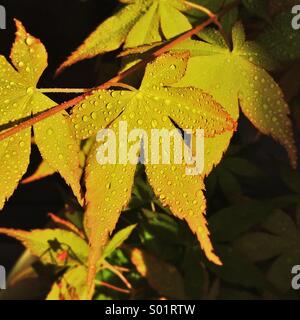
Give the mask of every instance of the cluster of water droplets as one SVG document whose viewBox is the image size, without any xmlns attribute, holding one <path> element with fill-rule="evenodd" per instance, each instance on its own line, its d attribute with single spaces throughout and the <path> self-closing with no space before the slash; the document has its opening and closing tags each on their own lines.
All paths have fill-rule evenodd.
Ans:
<svg viewBox="0 0 300 320">
<path fill-rule="evenodd" d="M 248 83 L 244 83 L 243 88 L 240 93 L 241 103 L 242 110 L 256 127 L 265 134 L 269 134 L 276 140 L 280 142 L 286 149 L 293 164 L 295 164 L 296 158 L 296 154 L 292 129 L 291 121 L 289 117 L 289 108 L 284 99 L 282 91 L 275 81 L 263 70 L 253 66 L 248 71 L 245 79 Z"/>
</svg>

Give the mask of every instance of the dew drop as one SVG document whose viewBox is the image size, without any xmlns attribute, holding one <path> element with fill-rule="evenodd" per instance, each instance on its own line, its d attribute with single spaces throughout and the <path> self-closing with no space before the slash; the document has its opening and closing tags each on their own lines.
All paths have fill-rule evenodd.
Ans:
<svg viewBox="0 0 300 320">
<path fill-rule="evenodd" d="M 34 88 L 33 87 L 29 87 L 26 92 L 28 93 L 26 94 L 33 94 L 34 90 Z"/>
<path fill-rule="evenodd" d="M 25 41 L 28 46 L 30 46 L 34 43 L 34 39 L 31 37 L 27 37 Z"/>
<path fill-rule="evenodd" d="M 106 107 L 108 110 L 112 108 L 113 106 L 113 104 L 112 103 L 108 103 L 106 106 Z"/>
<path fill-rule="evenodd" d="M 92 112 L 91 114 L 91 118 L 94 120 L 97 119 L 97 113 L 96 112 Z"/>
</svg>

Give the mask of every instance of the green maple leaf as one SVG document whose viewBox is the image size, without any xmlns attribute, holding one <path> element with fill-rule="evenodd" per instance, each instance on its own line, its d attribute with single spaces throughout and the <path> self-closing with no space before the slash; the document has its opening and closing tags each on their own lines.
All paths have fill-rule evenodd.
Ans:
<svg viewBox="0 0 300 320">
<path fill-rule="evenodd" d="M 279 61 L 286 62 L 292 61 L 300 58 L 300 32 L 292 28 L 291 22 L 294 16 L 292 15 L 290 10 L 285 12 L 282 12 L 275 17 L 272 24 L 259 36 L 258 41 L 270 54 L 272 56 Z M 291 3 L 289 7 L 292 7 Z"/>
<path fill-rule="evenodd" d="M 299 264 L 300 256 L 300 250 L 299 246 L 300 240 L 300 212 L 297 213 L 295 222 L 285 211 L 277 210 L 262 224 L 262 231 L 258 232 L 248 233 L 243 236 L 239 239 L 235 241 L 235 248 L 238 250 L 251 261 L 256 262 L 274 259 L 267 273 L 267 278 L 280 292 L 285 293 L 290 289 L 291 275 L 291 271 L 294 266 Z"/>
<path fill-rule="evenodd" d="M 236 124 L 220 105 L 215 102 L 211 96 L 198 89 L 190 87 L 184 88 L 175 88 L 171 86 L 184 76 L 189 56 L 188 53 L 175 53 L 162 56 L 148 66 L 141 86 L 139 90 L 124 91 L 99 90 L 75 107 L 71 116 L 78 138 L 83 139 L 95 134 L 102 128 L 112 128 L 118 134 L 119 125 L 121 121 L 128 121 L 128 131 L 138 127 L 146 131 L 150 138 L 152 129 L 160 129 L 175 130 L 174 122 L 183 129 L 189 128 L 193 130 L 204 128 L 206 137 L 213 137 L 226 131 L 230 132 L 235 129 Z M 89 286 L 92 284 L 96 262 L 119 218 L 121 211 L 129 201 L 136 168 L 135 164 L 108 164 L 100 165 L 97 161 L 98 142 L 93 147 L 88 160 L 86 172 L 87 202 L 87 210 L 85 215 L 87 231 L 90 239 Z M 220 264 L 218 257 L 214 254 L 204 215 L 206 207 L 205 200 L 203 193 L 204 188 L 203 177 L 186 175 L 187 164 L 177 165 L 171 160 L 172 165 L 160 164 L 154 165 L 146 163 L 146 170 L 150 183 L 164 205 L 169 206 L 176 216 L 187 221 L 191 229 L 197 236 L 208 258 L 216 263 Z M 117 150 L 128 142 L 117 139 Z M 141 142 L 138 146 L 137 154 L 141 153 Z"/>
<path fill-rule="evenodd" d="M 87 287 L 86 282 L 88 269 L 87 269 L 86 265 L 75 265 L 70 268 L 66 271 L 61 279 L 53 284 L 51 290 L 47 296 L 47 300 L 83 300 L 87 299 Z M 100 264 L 109 256 L 119 247 L 123 244 L 123 243 L 131 234 L 136 225 L 133 225 L 118 231 L 104 249 L 103 254 L 98 262 L 97 272 L 99 271 L 104 267 Z"/>
<path fill-rule="evenodd" d="M 53 107 L 57 104 L 38 91 L 36 87 L 38 80 L 47 66 L 47 53 L 45 48 L 41 42 L 27 33 L 21 22 L 16 21 L 17 28 L 16 39 L 11 52 L 11 58 L 13 65 L 8 62 L 4 56 L 0 56 L 0 100 L 1 104 L 0 113 L 0 127 L 4 129 L 24 119 Z M 35 141 L 44 159 L 53 170 L 58 171 L 61 175 L 72 188 L 79 201 L 81 200 L 80 189 L 79 147 L 78 143 L 74 136 L 74 132 L 66 112 L 62 112 L 52 117 L 40 122 L 33 126 Z M 11 196 L 28 167 L 31 147 L 31 128 L 28 128 L 0 142 L 0 153 L 1 165 L 0 174 L 2 178 L 2 182 L 0 188 L 0 209 L 2 209 L 6 200 Z"/>
<path fill-rule="evenodd" d="M 134 47 L 160 41 L 165 38 L 166 39 L 172 38 L 192 28 L 188 19 L 183 15 L 182 11 L 188 9 L 182 0 L 134 0 L 132 1 L 120 1 L 128 4 L 120 10 L 113 16 L 104 21 L 66 61 L 62 64 L 58 70 L 59 72 L 68 67 L 81 60 L 94 57 L 100 54 L 118 49 L 124 42 L 126 47 Z"/>
<path fill-rule="evenodd" d="M 177 46 L 176 50 L 190 50 L 192 57 L 189 61 L 187 71 L 184 77 L 176 86 L 194 86 L 200 88 L 213 95 L 216 99 L 236 121 L 239 116 L 239 105 L 246 116 L 258 130 L 267 135 L 271 136 L 285 147 L 289 156 L 291 164 L 295 169 L 297 162 L 297 157 L 291 122 L 289 116 L 289 110 L 281 89 L 264 68 L 271 70 L 275 66 L 260 46 L 253 42 L 245 40 L 245 34 L 242 24 L 238 23 L 233 30 L 233 50 L 229 49 L 219 32 L 210 29 L 200 35 L 205 41 L 199 41 L 189 40 Z M 212 150 L 216 144 L 224 145 L 217 150 L 225 150 L 232 135 L 228 133 L 206 141 L 207 150 Z M 220 161 L 222 155 L 209 153 L 205 159 L 210 162 L 207 169 L 208 173 L 214 165 Z"/>
</svg>

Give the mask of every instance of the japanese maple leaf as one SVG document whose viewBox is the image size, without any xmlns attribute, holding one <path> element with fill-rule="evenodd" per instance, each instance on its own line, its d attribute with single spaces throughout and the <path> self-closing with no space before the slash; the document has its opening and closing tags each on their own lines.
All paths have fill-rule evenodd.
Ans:
<svg viewBox="0 0 300 320">
<path fill-rule="evenodd" d="M 235 248 L 251 261 L 256 262 L 265 261 L 273 259 L 270 267 L 266 274 L 268 279 L 281 293 L 287 293 L 291 288 L 291 271 L 294 266 L 299 264 L 300 256 L 300 250 L 299 246 L 300 240 L 300 216 L 299 212 L 296 214 L 295 221 L 285 212 L 281 210 L 276 210 L 261 226 L 261 231 L 254 232 L 245 234 L 234 243 Z"/>
<path fill-rule="evenodd" d="M 272 22 L 266 30 L 259 36 L 258 40 L 261 45 L 275 58 L 279 61 L 286 62 L 293 61 L 300 58 L 300 35 L 299 31 L 291 27 L 291 22 L 294 16 L 291 11 L 291 8 L 295 5 L 299 3 L 294 2 L 294 4 L 290 3 L 285 3 L 289 1 L 284 1 L 284 5 L 286 5 L 287 11 L 281 10 L 280 14 L 276 15 Z"/>
<path fill-rule="evenodd" d="M 68 67 L 81 60 L 91 58 L 103 53 L 115 50 L 119 48 L 124 42 L 125 47 L 133 47 L 160 41 L 164 38 L 169 39 L 192 28 L 188 19 L 181 13 L 187 8 L 183 0 L 134 0 L 130 1 L 122 0 L 120 2 L 128 4 L 121 9 L 113 16 L 104 21 L 66 61 L 62 64 L 58 70 L 60 73 L 64 68 Z"/>
<path fill-rule="evenodd" d="M 68 268 L 59 282 L 54 283 L 47 297 L 47 300 L 83 300 L 87 299 L 87 288 L 86 284 L 88 252 L 88 245 L 84 238 L 80 233 L 76 227 L 69 222 L 65 222 L 65 227 L 68 227 L 72 232 L 60 229 L 48 229 L 27 231 L 3 228 L 0 228 L 0 233 L 19 240 L 27 249 L 32 255 L 37 257 L 45 264 L 50 264 L 61 267 Z M 104 249 L 99 261 L 97 272 L 106 267 L 102 263 L 118 248 L 123 244 L 135 229 L 136 225 L 131 225 L 117 232 Z"/>
<path fill-rule="evenodd" d="M 47 53 L 45 48 L 41 42 L 27 33 L 21 22 L 16 20 L 17 31 L 16 35 L 16 39 L 12 48 L 11 55 L 12 65 L 8 62 L 4 56 L 0 56 L 0 127 L 3 130 L 24 119 L 48 109 L 56 105 L 56 103 L 38 91 L 36 87 L 38 80 L 47 66 Z M 54 116 L 38 123 L 33 126 L 35 141 L 40 151 L 43 158 L 47 161 L 48 165 L 61 174 L 61 175 L 72 188 L 78 199 L 81 200 L 80 189 L 79 145 L 74 136 L 73 127 L 71 126 L 66 112 L 62 112 Z M 0 209 L 2 209 L 7 199 L 11 196 L 28 167 L 31 148 L 31 128 L 28 128 L 0 142 L 0 156 L 1 162 L 0 175 L 2 180 L 0 187 Z"/>
<path fill-rule="evenodd" d="M 246 41 L 243 27 L 241 23 L 237 23 L 232 31 L 233 49 L 229 49 L 225 41 L 219 32 L 209 29 L 199 36 L 206 41 L 189 40 L 177 45 L 175 50 L 190 50 L 191 55 L 185 76 L 175 86 L 194 86 L 202 89 L 211 94 L 236 121 L 239 116 L 239 106 L 245 115 L 259 131 L 272 137 L 285 147 L 292 165 L 295 169 L 297 162 L 297 156 L 288 106 L 284 99 L 282 90 L 265 69 L 270 70 L 274 69 L 274 63 L 259 45 L 251 41 Z M 206 139 L 206 173 L 210 172 L 213 166 L 219 162 L 222 157 L 222 150 L 226 150 L 233 133 L 226 133 L 211 139 Z M 211 150 L 217 145 L 219 145 L 218 152 L 207 152 Z"/>
<path fill-rule="evenodd" d="M 76 234 L 70 231 L 59 229 L 50 229 L 26 231 L 13 229 L 0 228 L 0 233 L 16 239 L 22 243 L 30 252 L 33 255 L 37 257 L 45 264 L 54 264 L 58 266 L 75 266 L 85 262 L 88 257 L 88 244 Z M 62 253 L 68 252 L 68 257 L 64 262 L 60 258 Z"/>
<path fill-rule="evenodd" d="M 205 137 L 212 137 L 235 129 L 236 123 L 211 96 L 198 89 L 190 87 L 184 88 L 175 88 L 171 86 L 184 76 L 189 56 L 188 53 L 175 53 L 162 56 L 152 63 L 148 64 L 140 90 L 124 91 L 99 90 L 75 107 L 71 116 L 78 138 L 83 139 L 96 134 L 98 130 L 105 128 L 111 128 L 117 133 L 121 121 L 127 121 L 129 131 L 137 127 L 143 129 L 150 135 L 151 128 L 171 130 L 175 129 L 174 122 L 181 128 L 195 130 L 200 128 L 205 130 Z M 87 195 L 86 193 L 87 209 L 85 218 L 91 246 L 89 264 L 89 284 L 91 288 L 94 275 L 95 265 L 102 248 L 106 243 L 109 235 L 114 229 L 122 210 L 129 201 L 136 168 L 135 164 L 99 164 L 96 159 L 98 146 L 96 142 L 87 161 L 86 176 Z M 213 251 L 204 215 L 206 208 L 205 198 L 203 194 L 204 187 L 203 178 L 199 176 L 186 175 L 186 163 L 179 165 L 171 160 L 171 164 L 146 164 L 146 172 L 154 191 L 165 206 L 169 206 L 176 217 L 186 220 L 192 230 L 197 236 L 204 251 L 209 259 L 217 264 L 222 263 Z M 117 141 L 117 151 L 126 144 L 126 137 L 121 142 Z M 146 153 L 140 143 L 139 153 Z"/>
<path fill-rule="evenodd" d="M 85 265 L 88 257 L 88 245 L 85 240 L 72 232 L 60 229 L 50 229 L 26 231 L 0 228 L 0 233 L 14 238 L 22 242 L 32 255 L 38 257 L 43 263 L 68 268 L 64 274 L 59 285 L 54 283 L 47 298 L 49 300 L 75 300 L 86 299 L 86 277 L 87 269 Z"/>
</svg>

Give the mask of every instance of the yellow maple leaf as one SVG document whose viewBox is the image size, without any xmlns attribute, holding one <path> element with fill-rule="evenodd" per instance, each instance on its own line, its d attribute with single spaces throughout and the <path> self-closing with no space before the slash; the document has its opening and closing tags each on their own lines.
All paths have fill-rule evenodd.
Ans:
<svg viewBox="0 0 300 320">
<path fill-rule="evenodd" d="M 11 53 L 12 66 L 4 56 L 0 56 L 0 127 L 4 130 L 23 120 L 48 109 L 56 105 L 56 103 L 40 92 L 36 87 L 40 77 L 47 66 L 47 51 L 40 41 L 27 33 L 21 22 L 16 20 L 17 31 L 16 38 Z M 36 143 L 44 159 L 53 170 L 58 171 L 61 175 L 72 188 L 79 201 L 81 201 L 80 180 L 81 175 L 79 153 L 79 145 L 75 138 L 73 128 L 66 112 L 61 112 L 34 125 L 33 129 Z M 0 209 L 2 209 L 6 200 L 11 196 L 28 167 L 31 148 L 31 128 L 28 128 L 0 142 L 0 157 L 2 161 L 0 172 L 2 182 L 0 188 Z"/>
<path fill-rule="evenodd" d="M 193 132 L 200 128 L 204 130 L 205 137 L 214 137 L 225 132 L 235 131 L 236 123 L 211 96 L 199 89 L 193 88 L 175 88 L 171 86 L 182 78 L 186 70 L 189 54 L 185 53 L 172 53 L 159 57 L 155 62 L 148 64 L 142 84 L 139 90 L 134 89 L 127 91 L 98 90 L 74 108 L 71 116 L 78 138 L 83 139 L 96 134 L 100 129 L 111 128 L 118 136 L 121 123 L 126 121 L 129 131 L 134 130 L 138 125 L 150 137 L 152 129 L 167 130 L 189 129 Z M 87 210 L 85 214 L 85 223 L 90 242 L 88 283 L 91 295 L 93 291 L 93 281 L 95 274 L 97 261 L 101 255 L 101 251 L 107 242 L 109 235 L 114 229 L 122 210 L 129 201 L 136 168 L 136 162 L 127 163 L 99 164 L 97 157 L 98 143 L 95 143 L 87 162 L 86 177 L 87 195 Z M 213 250 L 205 217 L 206 204 L 203 192 L 205 188 L 202 175 L 187 175 L 188 164 L 183 160 L 180 165 L 174 160 L 178 155 L 173 150 L 175 139 L 171 139 L 170 144 L 170 163 L 155 164 L 149 162 L 145 164 L 147 174 L 154 191 L 164 205 L 169 206 L 176 216 L 187 221 L 191 229 L 197 236 L 207 258 L 217 264 L 222 264 Z M 137 160 L 141 154 L 147 154 L 145 147 L 141 138 L 134 154 Z M 120 150 L 129 140 L 123 137 L 116 141 L 116 150 L 120 157 Z M 105 146 L 104 141 L 100 146 Z M 161 148 L 163 142 L 159 142 Z M 165 156 L 162 154 L 160 160 Z"/>
</svg>

